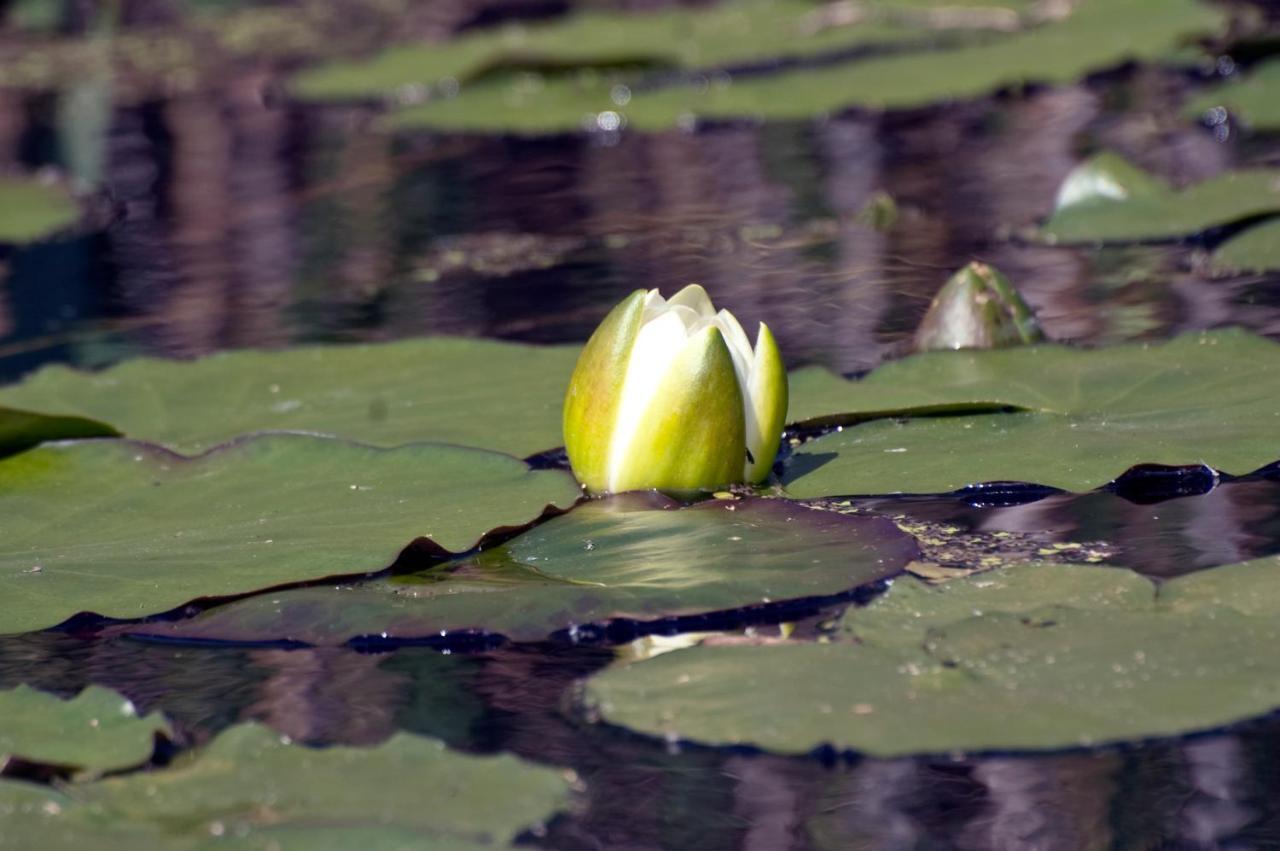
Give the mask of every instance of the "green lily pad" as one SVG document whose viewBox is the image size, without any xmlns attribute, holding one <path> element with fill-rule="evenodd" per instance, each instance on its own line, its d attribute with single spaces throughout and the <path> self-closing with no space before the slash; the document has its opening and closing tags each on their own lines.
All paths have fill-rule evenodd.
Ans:
<svg viewBox="0 0 1280 851">
<path fill-rule="evenodd" d="M 1280 705 L 1280 661 L 1272 651 L 1280 631 L 1273 612 L 1257 616 L 1222 604 L 1225 599 L 1246 600 L 1251 593 L 1280 599 L 1280 571 L 1272 558 L 1266 567 L 1214 569 L 1170 582 L 1164 588 L 1202 587 L 1168 600 L 1140 576 L 1115 568 L 1028 566 L 1010 569 L 995 578 L 981 573 L 934 588 L 899 582 L 869 610 L 849 613 L 844 630 L 863 643 L 787 643 L 771 646 L 704 646 L 606 670 L 589 681 L 586 698 L 607 720 L 645 733 L 720 745 L 748 744 L 775 751 L 804 752 L 826 745 L 884 757 L 963 751 L 1055 749 L 1180 734 L 1217 727 L 1265 713 Z"/>
<path fill-rule="evenodd" d="M 88 687 L 72 700 L 62 700 L 53 695 L 22 686 L 0 692 L 0 769 L 11 758 L 44 765 L 73 768 L 98 773 L 135 767 L 151 758 L 156 734 L 172 735 L 168 725 L 158 713 L 140 718 L 132 703 L 115 692 L 95 686 Z"/>
<path fill-rule="evenodd" d="M 1065 179 L 1055 211 L 1043 227 L 1043 237 L 1059 242 L 1116 242 L 1178 238 L 1262 215 L 1280 212 L 1280 169 L 1249 169 L 1236 171 L 1177 190 L 1109 153 L 1102 153 L 1081 164 Z"/>
<path fill-rule="evenodd" d="M 206 749 L 185 755 L 163 770 L 73 785 L 66 793 L 12 781 L 0 781 L 0 811 L 6 812 L 3 845 L 54 849 L 137 847 L 192 848 L 436 847 L 448 849 L 506 848 L 521 831 L 535 827 L 570 804 L 570 781 L 562 771 L 531 765 L 509 756 L 475 757 L 448 751 L 441 742 L 403 733 L 372 749 L 337 747 L 318 751 L 286 743 L 269 729 L 249 723 L 223 732 Z"/>
<path fill-rule="evenodd" d="M 1280 130 L 1280 60 L 1272 60 L 1259 65 L 1247 73 L 1192 99 L 1187 105 L 1184 113 L 1191 119 L 1201 119 L 1215 109 L 1225 108 L 1238 119 L 1254 130 L 1267 131 Z"/>
<path fill-rule="evenodd" d="M 863 607 L 849 608 L 841 621 L 842 636 L 875 645 L 906 647 L 923 645 L 929 630 L 940 629 L 988 612 L 1023 614 L 1053 605 L 1094 610 L 1149 610 L 1153 604 L 1156 586 L 1149 580 L 1127 569 L 1049 564 L 1021 564 L 989 571 L 933 585 L 911 576 L 895 579 L 891 593 L 881 595 Z"/>
<path fill-rule="evenodd" d="M 1206 465 L 1231 474 L 1246 474 L 1280 458 L 1276 429 L 1280 409 L 1280 345 L 1245 332 L 1230 330 L 1182 336 L 1164 344 L 1137 344 L 1091 351 L 1048 344 L 1001 351 L 927 353 L 882 366 L 860 381 L 845 381 L 822 371 L 805 370 L 793 376 L 791 418 L 820 422 L 866 422 L 806 443 L 789 458 L 782 477 L 789 494 L 802 498 L 839 494 L 938 493 L 990 481 L 1024 481 L 1075 491 L 1093 490 L 1138 464 Z M 993 410 L 1003 406 L 1021 410 L 1017 413 L 930 417 L 921 414 Z M 885 416 L 910 416 L 901 422 Z"/>
<path fill-rule="evenodd" d="M 570 506 L 578 496 L 577 484 L 560 471 L 533 471 L 516 459 L 485 451 L 426 444 L 386 451 L 312 436 L 274 435 L 243 441 L 190 460 L 126 440 L 50 444 L 0 462 L 0 537 L 6 542 L 0 564 L 0 634 L 48 628 L 82 611 L 129 619 L 168 610 L 197 598 L 240 594 L 281 584 L 375 571 L 388 567 L 405 547 L 423 536 L 449 552 L 466 550 L 491 529 L 529 523 L 549 505 Z"/>
<path fill-rule="evenodd" d="M 801 57 L 860 46 L 936 41 L 959 34 L 987 33 L 1017 25 L 1028 0 L 958 4 L 945 17 L 917 0 L 870 0 L 859 11 L 858 21 L 825 21 L 822 11 L 806 0 L 731 0 L 702 8 L 677 7 L 634 13 L 589 10 L 543 25 L 479 30 L 444 44 L 396 46 L 366 60 L 337 62 L 301 71 L 291 82 L 292 93 L 307 100 L 344 100 L 393 96 L 408 86 L 432 87 L 443 80 L 466 81 L 497 67 L 534 68 L 616 65 L 698 68 Z"/>
<path fill-rule="evenodd" d="M 339 436 L 376 446 L 390 447 L 420 441 L 455 443 L 525 456 L 557 446 L 562 442 L 560 421 L 563 395 L 579 350 L 577 346 L 537 347 L 471 339 L 433 338 L 374 345 L 300 347 L 282 351 L 236 351 L 187 362 L 146 358 L 127 361 L 101 372 L 88 373 L 61 366 L 48 366 L 18 384 L 0 389 L 0 405 L 110 424 L 129 437 L 154 442 L 183 453 L 198 453 L 242 434 L 263 430 L 295 430 Z"/>
<path fill-rule="evenodd" d="M 1280 218 L 1275 218 L 1249 228 L 1221 244 L 1212 254 L 1209 261 L 1210 270 L 1215 274 L 1232 275 L 1247 272 L 1260 272 L 1280 269 Z"/>
<path fill-rule="evenodd" d="M 26 243 L 40 239 L 75 223 L 79 216 L 79 210 L 75 202 L 63 189 L 30 179 L 0 177 L 0 243 Z"/>
<path fill-rule="evenodd" d="M 1185 575 L 1160 587 L 1159 603 L 1162 607 L 1175 611 L 1207 611 L 1220 608 L 1232 610 L 1250 616 L 1274 618 L 1280 614 L 1280 557 L 1271 556 Z"/>
<path fill-rule="evenodd" d="M 951 99 L 978 97 L 1000 89 L 1032 83 L 1070 83 L 1087 74 L 1131 61 L 1155 61 L 1170 58 L 1194 39 L 1221 29 L 1222 13 L 1194 0 L 1083 0 L 1064 20 L 1031 25 L 942 49 L 905 52 L 820 67 L 803 67 L 781 73 L 660 87 L 637 87 L 634 75 L 591 72 L 546 77 L 523 74 L 492 75 L 463 86 L 457 97 L 433 99 L 394 113 L 389 122 L 392 127 L 476 131 L 561 132 L 579 129 L 585 121 L 608 113 L 632 129 L 659 130 L 683 124 L 692 119 L 753 118 L 775 120 L 803 120 L 845 108 L 911 109 Z M 632 84 L 624 103 L 618 103 L 616 86 Z"/>
<path fill-rule="evenodd" d="M 516 640 L 536 640 L 567 628 L 581 635 L 617 620 L 649 621 L 841 593 L 899 573 L 919 553 L 914 540 L 883 518 L 857 517 L 816 510 L 781 500 L 711 501 L 680 509 L 666 499 L 629 495 L 586 503 L 499 546 L 417 574 L 338 588 L 307 588 L 246 598 L 183 621 L 124 627 L 129 633 L 188 639 L 256 642 L 285 639 L 313 644 L 337 644 L 361 636 L 409 639 L 472 631 L 500 634 Z"/>
</svg>

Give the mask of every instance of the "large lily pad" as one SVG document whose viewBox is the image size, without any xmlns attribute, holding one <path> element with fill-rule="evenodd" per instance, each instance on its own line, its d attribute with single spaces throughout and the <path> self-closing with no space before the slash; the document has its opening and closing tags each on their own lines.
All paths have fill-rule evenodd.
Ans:
<svg viewBox="0 0 1280 851">
<path fill-rule="evenodd" d="M 88 687 L 72 700 L 61 700 L 53 695 L 23 686 L 0 692 L 0 769 L 11 758 L 46 765 L 72 768 L 98 773 L 138 766 L 151 758 L 156 733 L 170 734 L 169 725 L 157 714 L 140 717 L 132 703 L 115 692 L 95 686 Z"/>
<path fill-rule="evenodd" d="M 1275 423 L 1280 419 L 1280 345 L 1237 330 L 1185 335 L 1160 345 L 1137 344 L 1091 351 L 1053 345 L 999 351 L 928 353 L 886 365 L 853 383 L 810 369 L 794 376 L 792 417 L 801 420 L 855 422 L 876 417 L 1011 407 L 1019 413 L 874 420 L 804 444 L 789 460 L 782 477 L 789 493 L 798 497 L 896 492 L 937 493 L 989 481 L 1024 481 L 1076 491 L 1095 489 L 1137 464 L 1205 465 L 1233 474 L 1246 474 L 1280 457 Z"/>
<path fill-rule="evenodd" d="M 385 848 L 426 847 L 447 849 L 506 848 L 522 830 L 533 828 L 570 803 L 570 779 L 557 770 L 530 765 L 510 756 L 480 758 L 451 752 L 438 741 L 401 733 L 374 749 L 338 747 L 318 751 L 286 743 L 267 728 L 250 724 L 229 729 L 201 751 L 184 756 L 165 770 L 74 785 L 65 793 L 11 781 L 0 781 L 0 812 L 6 812 L 1 846 L 53 849 L 94 848 Z"/>
<path fill-rule="evenodd" d="M 1280 572 L 1271 558 L 1268 568 L 1210 570 L 1167 584 L 1172 590 L 1197 581 L 1203 587 L 1166 604 L 1147 581 L 1124 570 L 1106 568 L 1025 566 L 991 577 L 981 573 L 934 588 L 899 583 L 865 612 L 852 613 L 845 628 L 862 643 L 788 643 L 767 647 L 703 646 L 608 670 L 589 681 L 588 698 L 608 720 L 648 733 L 715 744 L 750 744 L 777 751 L 804 752 L 826 744 L 879 756 L 976 750 L 1043 750 L 1170 735 L 1215 727 L 1264 713 L 1280 704 L 1280 663 L 1273 651 L 1280 629 L 1273 616 L 1258 616 L 1222 604 L 1224 599 L 1246 600 L 1249 591 L 1280 599 Z M 1035 604 L 1053 599 L 1055 589 L 1062 594 L 1053 606 L 1035 608 Z"/>
<path fill-rule="evenodd" d="M 388 447 L 419 441 L 450 442 L 526 456 L 561 444 L 560 415 L 564 391 L 577 356 L 578 347 L 535 347 L 472 339 L 432 338 L 374 345 L 301 347 L 284 351 L 243 351 L 224 353 L 189 362 L 145 358 L 128 361 L 101 372 L 88 373 L 61 366 L 46 367 L 19 384 L 0 389 L 0 405 L 109 424 L 130 437 L 155 442 L 184 453 L 199 452 L 237 436 L 260 430 L 295 430 L 341 436 L 372 445 Z"/>
<path fill-rule="evenodd" d="M 257 596 L 210 610 L 190 620 L 129 628 L 130 633 L 203 640 L 262 641 L 283 639 L 329 645 L 365 635 L 404 640 L 467 631 L 496 633 L 515 639 L 540 639 L 560 630 L 575 629 L 580 633 L 614 620 L 649 621 L 797 599 L 834 595 L 894 575 L 919 554 L 914 541 L 887 520 L 820 511 L 779 500 L 712 501 L 685 508 L 635 495 L 587 503 L 498 547 L 418 574 L 339 588 L 309 588 Z"/>
<path fill-rule="evenodd" d="M 45 237 L 74 223 L 79 215 L 78 207 L 64 189 L 30 179 L 0 177 L 0 243 L 26 243 Z"/>
<path fill-rule="evenodd" d="M 1221 244 L 1210 256 L 1209 264 L 1212 272 L 1225 275 L 1276 270 L 1280 269 L 1280 218 L 1275 218 L 1249 228 Z"/>
<path fill-rule="evenodd" d="M 1017 26 L 1029 0 L 957 4 L 942 14 L 915 0 L 870 0 L 859 9 L 855 20 L 825 20 L 822 11 L 806 0 L 730 0 L 700 8 L 677 7 L 632 13 L 590 10 L 542 25 L 479 30 L 444 44 L 397 46 L 365 60 L 332 63 L 303 71 L 292 80 L 291 90 L 303 99 L 334 100 L 393 96 L 408 87 L 432 87 L 444 80 L 467 81 L 497 67 L 544 68 L 613 65 L 700 68 L 792 58 L 854 47 L 935 41 L 958 33 L 986 33 Z"/>
<path fill-rule="evenodd" d="M 1280 60 L 1271 60 L 1256 67 L 1247 74 L 1208 91 L 1190 101 L 1186 108 L 1187 117 L 1204 119 L 1207 115 L 1219 122 L 1224 116 L 1211 115 L 1216 110 L 1225 109 L 1246 125 L 1256 130 L 1269 131 L 1280 130 Z"/>
<path fill-rule="evenodd" d="M 560 471 L 533 471 L 515 458 L 478 450 L 426 444 L 385 451 L 323 438 L 276 434 L 247 440 L 190 460 L 130 441 L 90 441 L 46 445 L 0 462 L 0 611 L 0 634 L 50 627 L 84 610 L 126 619 L 161 612 L 200 597 L 240 594 L 280 584 L 375 571 L 387 567 L 408 544 L 423 536 L 448 551 L 465 551 L 493 527 L 517 526 L 538 517 L 548 505 L 570 506 L 578 495 L 577 483 Z"/>
<path fill-rule="evenodd" d="M 1043 227 L 1043 236 L 1061 242 L 1115 242 L 1177 238 L 1266 214 L 1280 212 L 1280 169 L 1248 169 L 1235 171 L 1180 189 L 1174 189 L 1153 176 L 1146 175 L 1113 154 L 1103 152 L 1080 166 L 1065 179 L 1056 210 Z"/>
<path fill-rule="evenodd" d="M 484 131 L 560 132 L 581 128 L 584 119 L 604 115 L 624 123 L 633 129 L 652 130 L 672 127 L 697 118 L 724 119 L 742 117 L 787 120 L 803 119 L 850 107 L 885 109 L 915 108 L 950 99 L 982 96 L 998 89 L 1030 83 L 1069 83 L 1084 75 L 1128 61 L 1168 59 L 1191 40 L 1219 29 L 1222 14 L 1195 0 L 1083 0 L 1064 20 L 1031 25 L 945 49 L 901 53 L 818 67 L 805 67 L 769 75 L 741 76 L 734 79 L 657 87 L 632 85 L 625 100 L 618 103 L 616 86 L 635 81 L 632 76 L 597 73 L 538 77 L 521 74 L 490 77 L 462 87 L 457 97 L 430 100 L 394 114 L 392 126 Z"/>
</svg>

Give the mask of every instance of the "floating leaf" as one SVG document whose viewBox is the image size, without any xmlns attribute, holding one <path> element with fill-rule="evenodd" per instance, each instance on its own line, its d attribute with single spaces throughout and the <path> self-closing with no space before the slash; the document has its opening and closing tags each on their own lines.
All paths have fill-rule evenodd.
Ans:
<svg viewBox="0 0 1280 851">
<path fill-rule="evenodd" d="M 1272 652 L 1280 631 L 1273 615 L 1253 616 L 1221 605 L 1222 598 L 1248 599 L 1248 591 L 1280 599 L 1280 572 L 1271 558 L 1268 573 L 1217 568 L 1170 582 L 1167 589 L 1200 582 L 1199 606 L 1186 597 L 1166 603 L 1146 580 L 1120 569 L 1030 566 L 1012 569 L 993 579 L 982 573 L 933 588 L 897 582 L 874 611 L 851 613 L 845 627 L 866 643 L 786 644 L 765 647 L 703 646 L 608 670 L 589 680 L 587 698 L 608 720 L 649 734 L 723 745 L 749 744 L 776 751 L 805 752 L 826 744 L 882 757 L 962 751 L 1052 749 L 1177 734 L 1216 727 L 1264 713 L 1280 704 L 1280 659 Z M 1056 606 L 1034 608 L 1057 595 Z"/>
<path fill-rule="evenodd" d="M 775 120 L 801 120 L 851 107 L 886 109 L 917 108 L 949 99 L 978 97 L 999 89 L 1032 83 L 1072 83 L 1086 74 L 1128 62 L 1168 58 L 1192 40 L 1221 28 L 1222 13 L 1194 0 L 1083 0 L 1064 20 L 1039 23 L 941 50 L 906 52 L 817 67 L 803 67 L 772 74 L 654 87 L 631 86 L 624 104 L 615 100 L 616 86 L 636 82 L 632 76 L 593 72 L 544 78 L 521 74 L 495 75 L 463 87 L 457 97 L 432 99 L 394 114 L 389 123 L 398 128 L 421 127 L 471 131 L 564 132 L 607 113 L 624 125 L 639 130 L 660 130 L 698 119 L 761 118 Z"/>
<path fill-rule="evenodd" d="M 1118 568 L 1047 564 L 1023 564 L 984 572 L 934 585 L 909 576 L 896 579 L 891 592 L 882 595 L 863 607 L 847 609 L 840 628 L 845 637 L 884 646 L 923 646 L 928 631 L 951 625 L 988 612 L 1020 614 L 1055 605 L 1096 610 L 1114 609 L 1136 611 L 1151 609 L 1156 589 L 1151 581 L 1131 571 Z"/>
<path fill-rule="evenodd" d="M 191 620 L 130 627 L 128 632 L 174 638 L 255 641 L 287 639 L 315 644 L 339 643 L 358 636 L 416 638 L 472 629 L 516 639 L 541 639 L 558 630 L 602 624 L 617 619 L 647 621 L 840 593 L 896 574 L 919 553 L 913 540 L 883 518 L 857 517 L 810 509 L 782 500 L 711 501 L 678 510 L 670 501 L 632 495 L 584 504 L 497 547 L 418 574 L 342 588 L 309 588 L 253 597 L 211 610 Z"/>
<path fill-rule="evenodd" d="M 1102 153 L 1078 166 L 1066 179 L 1059 193 L 1057 208 L 1043 228 L 1043 236 L 1059 242 L 1115 242 L 1177 238 L 1266 214 L 1280 212 L 1280 169 L 1250 169 L 1236 171 L 1176 190 L 1120 160 L 1114 154 Z"/>
<path fill-rule="evenodd" d="M 570 803 L 569 782 L 561 771 L 530 765 L 510 756 L 474 757 L 449 751 L 438 741 L 401 733 L 374 749 L 337 747 L 319 750 L 283 743 L 277 733 L 252 723 L 227 730 L 202 751 L 186 755 L 164 770 L 75 785 L 66 793 L 12 781 L 0 781 L 0 811 L 6 812 L 2 845 L 49 849 L 162 847 L 167 848 L 363 848 L 424 847 L 447 849 L 506 848 L 522 830 L 533 828 Z"/>
<path fill-rule="evenodd" d="M 157 714 L 139 717 L 132 703 L 115 692 L 95 686 L 88 687 L 72 700 L 62 700 L 53 695 L 22 686 L 0 692 L 0 769 L 11 757 L 43 765 L 73 768 L 95 773 L 131 768 L 142 764 L 151 757 L 156 733 L 171 734 L 167 722 Z"/>
<path fill-rule="evenodd" d="M 1097 488 L 1136 464 L 1205 465 L 1233 474 L 1246 474 L 1280 457 L 1275 425 L 1280 415 L 1280 345 L 1243 332 L 1233 330 L 1185 335 L 1167 343 L 1086 350 L 1050 345 L 997 351 L 928 353 L 885 365 L 859 381 L 845 381 L 822 371 L 804 370 L 792 376 L 792 419 L 851 422 L 894 414 L 914 417 L 904 421 L 878 419 L 808 442 L 790 456 L 782 476 L 789 494 L 803 498 L 838 494 L 939 493 L 990 481 L 1024 481 L 1075 491 Z M 932 417 L 919 414 L 991 410 L 1003 406 L 1024 410 L 1019 413 Z"/>
<path fill-rule="evenodd" d="M 78 206 L 63 189 L 30 179 L 0 177 L 0 243 L 26 243 L 42 238 L 75 223 L 79 216 Z"/>
<path fill-rule="evenodd" d="M 729 0 L 699 9 L 677 7 L 634 13 L 589 10 L 542 25 L 479 30 L 444 44 L 396 46 L 366 60 L 337 62 L 302 71 L 292 80 L 291 91 L 307 100 L 342 100 L 392 96 L 409 87 L 432 87 L 444 80 L 466 81 L 497 67 L 544 69 L 605 66 L 702 68 L 801 57 L 854 47 L 935 41 L 959 33 L 975 34 L 1016 27 L 1020 24 L 1019 12 L 1030 4 L 1025 0 L 1007 0 L 954 7 L 939 13 L 910 0 L 870 0 L 855 10 L 853 19 L 828 18 L 808 0 Z"/>
<path fill-rule="evenodd" d="M 95 441 L 47 445 L 0 462 L 0 590 L 0 634 L 50 627 L 83 610 L 126 619 L 162 612 L 196 598 L 239 594 L 284 583 L 381 570 L 407 545 L 423 536 L 444 549 L 461 552 L 492 528 L 519 525 L 536 518 L 548 504 L 570 506 L 579 493 L 575 482 L 561 471 L 533 471 L 514 458 L 484 451 L 426 444 L 385 451 L 323 438 L 277 435 L 243 441 L 190 460 L 128 441 Z"/>
<path fill-rule="evenodd" d="M 1209 115 L 1217 124 L 1226 116 L 1211 115 L 1215 110 L 1225 109 L 1253 130 L 1268 131 L 1280 130 L 1280 60 L 1271 60 L 1255 67 L 1248 74 L 1235 78 L 1192 99 L 1186 107 L 1185 114 L 1192 119 L 1202 119 Z"/>
<path fill-rule="evenodd" d="M 1232 275 L 1241 273 L 1280 270 L 1280 217 L 1249 228 L 1220 245 L 1210 256 L 1210 270 L 1216 274 Z"/>
<path fill-rule="evenodd" d="M 1272 556 L 1189 574 L 1161 586 L 1159 599 L 1162 607 L 1175 611 L 1207 611 L 1219 608 L 1234 610 L 1244 615 L 1273 618 L 1280 615 L 1280 557 Z"/>
<path fill-rule="evenodd" d="M 261 430 L 296 430 L 334 435 L 385 448 L 418 441 L 457 443 L 525 456 L 560 445 L 562 399 L 579 347 L 535 347 L 472 339 L 434 338 L 384 344 L 303 347 L 282 351 L 241 351 L 218 354 L 192 362 L 143 358 L 129 361 L 94 374 L 59 366 L 48 366 L 19 384 L 0 389 L 0 404 L 55 415 L 82 417 L 110 424 L 129 437 L 155 442 L 184 453 L 199 452 L 243 434 Z"/>
</svg>

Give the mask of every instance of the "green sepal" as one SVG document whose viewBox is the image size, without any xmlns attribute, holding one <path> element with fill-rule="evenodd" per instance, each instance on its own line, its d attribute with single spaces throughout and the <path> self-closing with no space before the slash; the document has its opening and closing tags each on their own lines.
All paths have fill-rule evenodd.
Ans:
<svg viewBox="0 0 1280 851">
<path fill-rule="evenodd" d="M 1044 340 L 1044 335 L 1033 312 L 1007 278 L 985 263 L 972 262 L 952 276 L 935 297 L 917 329 L 914 344 L 917 351 L 943 350 L 968 348 L 989 349 L 1036 343 Z"/>
<path fill-rule="evenodd" d="M 730 353 L 719 328 L 710 325 L 690 337 L 641 417 L 634 441 L 613 478 L 613 491 L 653 489 L 680 494 L 710 489 L 741 480 L 745 456 L 745 429 L 742 397 Z"/>
<path fill-rule="evenodd" d="M 752 450 L 754 461 L 748 460 L 746 482 L 753 484 L 761 482 L 768 477 L 777 454 L 788 409 L 789 393 L 786 369 L 776 340 L 765 323 L 760 323 L 755 350 L 756 366 L 749 395 L 753 403 L 761 437 L 760 445 Z"/>
<path fill-rule="evenodd" d="M 574 474 L 591 492 L 601 493 L 607 491 L 610 446 L 631 350 L 642 322 L 646 291 L 641 289 L 634 292 L 612 309 L 588 341 L 579 357 L 570 381 L 564 404 L 563 429 L 566 451 Z"/>
</svg>

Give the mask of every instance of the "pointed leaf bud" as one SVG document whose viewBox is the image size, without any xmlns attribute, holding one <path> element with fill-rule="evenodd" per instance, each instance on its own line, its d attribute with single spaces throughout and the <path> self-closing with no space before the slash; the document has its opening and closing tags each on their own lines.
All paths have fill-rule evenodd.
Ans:
<svg viewBox="0 0 1280 851">
<path fill-rule="evenodd" d="M 917 330 L 914 343 L 917 351 L 970 348 L 988 349 L 1040 342 L 1045 338 L 1034 314 L 1008 279 L 986 264 L 973 262 L 953 275 L 934 298 Z"/>
</svg>

